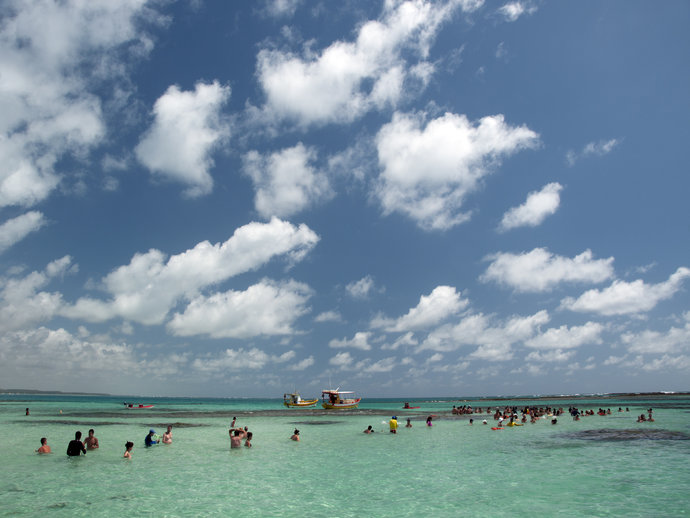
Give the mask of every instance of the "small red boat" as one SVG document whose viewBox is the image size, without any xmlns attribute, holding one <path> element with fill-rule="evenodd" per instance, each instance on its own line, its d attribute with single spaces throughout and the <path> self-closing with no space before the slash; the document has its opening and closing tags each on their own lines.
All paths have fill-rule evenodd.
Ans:
<svg viewBox="0 0 690 518">
<path fill-rule="evenodd" d="M 149 405 L 144 405 L 140 404 L 136 405 L 130 403 L 126 403 L 125 406 L 130 409 L 144 409 L 153 408 L 154 406 L 153 404 Z"/>
</svg>

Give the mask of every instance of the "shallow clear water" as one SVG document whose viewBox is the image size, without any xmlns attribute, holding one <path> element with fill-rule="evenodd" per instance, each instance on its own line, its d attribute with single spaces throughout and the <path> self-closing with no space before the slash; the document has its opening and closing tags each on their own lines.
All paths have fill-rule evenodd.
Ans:
<svg viewBox="0 0 690 518">
<path fill-rule="evenodd" d="M 0 400 L 0 451 L 3 467 L 0 476 L 0 516 L 175 516 L 270 516 L 397 517 L 424 514 L 434 516 L 573 516 L 681 516 L 690 514 L 690 398 L 538 401 L 539 406 L 612 408 L 612 416 L 588 416 L 575 423 L 569 416 L 561 416 L 555 426 L 548 420 L 493 432 L 476 414 L 471 427 L 467 417 L 451 416 L 450 410 L 458 401 L 418 401 L 419 410 L 402 410 L 402 400 L 369 400 L 356 413 L 287 411 L 278 400 L 147 399 L 156 406 L 149 410 L 126 410 L 117 397 L 3 396 Z M 66 458 L 65 448 L 77 429 L 85 433 L 93 426 L 102 447 L 78 459 Z M 253 449 L 230 450 L 227 430 L 233 414 L 254 433 Z M 150 426 L 162 433 L 166 423 L 174 423 L 174 443 L 145 449 L 142 442 Z M 47 457 L 33 453 L 44 435 L 55 452 Z M 654 406 L 654 423 L 635 423 L 635 417 Z M 396 413 L 401 427 L 397 436 L 387 432 L 387 420 Z M 127 439 L 135 443 L 132 461 L 121 459 Z M 302 442 L 288 440 L 294 428 L 301 429 Z M 424 426 L 427 414 L 437 414 L 433 428 Z M 527 403 L 518 400 L 493 402 L 494 406 Z M 371 436 L 361 433 L 370 424 L 377 432 Z M 405 417 L 412 418 L 413 428 L 404 429 Z M 618 406 L 629 407 L 631 412 L 617 412 Z M 32 415 L 23 415 L 28 405 Z"/>
</svg>

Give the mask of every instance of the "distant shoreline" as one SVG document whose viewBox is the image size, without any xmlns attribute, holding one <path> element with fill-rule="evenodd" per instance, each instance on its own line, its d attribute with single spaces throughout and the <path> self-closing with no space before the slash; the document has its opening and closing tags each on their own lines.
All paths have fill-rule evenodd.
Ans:
<svg viewBox="0 0 690 518">
<path fill-rule="evenodd" d="M 529 401 L 535 401 L 549 399 L 611 399 L 624 398 L 628 399 L 681 396 L 690 396 L 690 391 L 668 392 L 657 391 L 653 392 L 633 392 L 590 394 L 524 395 L 476 396 L 434 396 L 382 397 L 370 396 L 365 399 L 381 399 L 406 400 L 421 402 L 445 401 L 450 402 L 456 401 L 461 402 L 479 402 L 483 400 L 496 401 L 522 400 Z M 120 397 L 132 399 L 159 398 L 157 397 L 169 398 L 232 399 L 279 399 L 279 397 L 243 397 L 231 398 L 212 396 L 153 396 L 131 395 L 115 395 L 107 393 L 77 392 L 68 392 L 53 390 L 21 389 L 0 389 L 0 395 L 27 395 L 88 396 Z"/>
<path fill-rule="evenodd" d="M 0 394 L 34 395 L 69 395 L 92 396 L 112 396 L 111 394 L 105 393 L 76 392 L 66 392 L 53 390 L 49 391 L 30 389 L 0 389 Z"/>
</svg>

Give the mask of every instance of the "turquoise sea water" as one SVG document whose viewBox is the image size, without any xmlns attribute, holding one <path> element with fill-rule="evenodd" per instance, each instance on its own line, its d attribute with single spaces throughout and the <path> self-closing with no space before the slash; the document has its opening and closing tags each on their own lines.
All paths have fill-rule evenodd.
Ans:
<svg viewBox="0 0 690 518">
<path fill-rule="evenodd" d="M 566 413 L 553 426 L 549 419 L 492 432 L 493 418 L 484 415 L 467 416 L 451 416 L 451 407 L 468 403 L 456 400 L 409 400 L 421 409 L 402 410 L 402 400 L 365 400 L 357 412 L 284 410 L 281 400 L 152 398 L 132 402 L 154 404 L 151 410 L 128 410 L 114 397 L 0 395 L 1 516 L 274 516 L 294 517 L 507 516 L 682 516 L 690 514 L 690 396 L 650 398 L 469 401 L 476 406 L 531 405 L 586 409 L 611 408 L 612 416 L 587 416 L 576 422 Z M 80 458 L 67 458 L 64 451 L 78 429 L 85 435 L 93 427 L 102 447 Z M 233 416 L 254 434 L 252 449 L 229 450 L 228 427 Z M 144 448 L 144 438 L 150 427 L 162 434 L 167 424 L 174 424 L 173 444 Z M 41 437 L 47 437 L 53 455 L 34 454 Z M 388 434 L 387 420 L 395 413 L 401 425 L 397 435 Z M 654 423 L 636 423 L 636 416 L 654 407 Z M 131 461 L 122 458 L 127 439 L 135 443 Z M 300 428 L 302 442 L 288 440 L 294 428 Z M 424 424 L 428 414 L 437 414 L 430 429 Z M 361 432 L 370 424 L 377 432 L 369 436 Z M 411 417 L 413 428 L 403 428 L 407 417 Z M 490 425 L 480 424 L 485 416 Z"/>
</svg>

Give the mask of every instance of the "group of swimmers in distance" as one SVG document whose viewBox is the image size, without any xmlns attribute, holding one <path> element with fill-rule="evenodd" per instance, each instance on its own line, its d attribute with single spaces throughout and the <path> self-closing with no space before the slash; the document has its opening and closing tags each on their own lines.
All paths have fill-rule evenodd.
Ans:
<svg viewBox="0 0 690 518">
<path fill-rule="evenodd" d="M 552 417 L 551 424 L 557 424 L 557 417 L 564 413 L 563 408 L 539 407 L 534 406 L 519 408 L 515 406 L 506 406 L 502 411 L 498 406 L 493 414 L 493 419 L 498 422 L 498 428 L 502 428 L 505 420 L 509 420 L 507 426 L 519 426 L 527 422 L 528 417 L 531 423 L 536 423 L 541 418 Z M 95 450 L 99 448 L 99 442 L 95 435 L 94 429 L 89 429 L 87 438 L 82 442 L 82 431 L 76 431 L 74 440 L 68 442 L 67 455 L 71 457 L 85 455 L 90 450 Z M 244 447 L 250 448 L 253 435 L 246 426 L 243 428 L 235 427 L 236 417 L 233 418 L 229 431 L 231 449 L 240 448 L 244 439 Z M 144 440 L 145 447 L 149 447 L 159 443 L 172 444 L 172 425 L 168 425 L 165 433 L 160 437 L 156 434 L 154 429 L 150 429 Z M 455 415 L 472 414 L 492 414 L 491 408 L 487 407 L 484 413 L 481 408 L 474 409 L 470 406 L 457 407 L 453 406 L 451 413 Z M 594 410 L 587 410 L 581 411 L 575 407 L 569 407 L 568 411 L 576 422 L 582 416 L 596 415 Z M 41 454 L 49 454 L 53 452 L 47 442 L 47 438 L 43 437 L 39 440 L 41 445 L 35 452 Z M 646 418 L 644 413 L 637 418 L 637 422 L 653 422 L 653 409 L 649 407 Z M 390 433 L 396 434 L 398 429 L 397 416 L 393 415 L 388 423 Z M 125 446 L 124 458 L 131 459 L 134 442 L 126 441 Z M 596 414 L 602 416 L 611 415 L 611 409 L 599 408 Z M 297 442 L 301 441 L 299 429 L 295 429 L 290 439 Z M 434 414 L 427 416 L 426 423 L 427 427 L 432 427 Z M 368 434 L 375 433 L 373 428 L 370 424 L 362 433 Z M 411 419 L 407 417 L 406 428 L 412 428 Z M 473 425 L 474 419 L 469 419 L 469 425 Z M 619 406 L 618 412 L 623 412 L 623 408 Z M 481 424 L 488 424 L 485 418 Z M 27 407 L 25 415 L 30 415 Z M 627 406 L 624 412 L 630 412 Z"/>
<path fill-rule="evenodd" d="M 453 406 L 451 414 L 456 415 L 479 414 L 493 414 L 493 419 L 498 422 L 496 429 L 501 429 L 504 425 L 504 421 L 508 421 L 506 426 L 521 426 L 529 419 L 531 423 L 536 423 L 541 418 L 546 419 L 551 416 L 551 424 L 556 426 L 558 417 L 565 413 L 563 408 L 528 406 L 521 408 L 514 406 L 507 406 L 503 409 L 496 407 L 495 412 L 488 406 L 484 412 L 481 407 L 477 408 L 467 405 L 461 407 Z M 582 416 L 596 415 L 594 410 L 587 410 L 581 411 L 575 407 L 569 407 L 568 411 L 576 422 Z M 388 423 L 390 433 L 396 434 L 398 427 L 397 416 L 392 416 Z M 647 418 L 643 413 L 637 418 L 637 422 L 654 422 L 652 415 L 653 409 L 649 408 Z M 602 416 L 611 415 L 611 409 L 599 408 L 596 414 Z M 426 426 L 431 428 L 434 415 L 429 415 L 426 420 Z M 368 435 L 375 432 L 371 425 L 362 432 Z M 412 427 L 411 421 L 408 417 L 406 427 Z M 468 424 L 473 425 L 474 419 L 470 418 Z M 482 424 L 487 425 L 487 420 L 483 419 Z M 619 407 L 618 412 L 623 412 L 623 408 Z M 629 408 L 626 407 L 625 412 L 629 412 Z"/>
<path fill-rule="evenodd" d="M 653 409 L 649 408 L 647 412 L 648 412 L 648 417 L 645 417 L 644 413 L 640 415 L 637 419 L 637 422 L 653 422 L 654 420 L 652 415 Z"/>
<path fill-rule="evenodd" d="M 74 439 L 69 442 L 66 453 L 69 457 L 76 457 L 87 454 L 87 451 L 95 450 L 99 448 L 99 442 L 95 435 L 94 429 L 88 430 L 88 436 L 83 442 L 81 439 L 82 435 L 81 431 L 76 431 Z M 151 429 L 145 438 L 144 442 L 146 447 L 159 443 L 168 444 L 172 444 L 172 425 L 168 425 L 167 430 L 160 439 L 156 434 L 155 436 L 155 430 Z M 47 438 L 44 437 L 40 439 L 41 446 L 35 451 L 40 454 L 48 454 L 52 453 L 51 447 L 47 443 Z M 123 457 L 131 460 L 134 443 L 128 440 L 125 444 L 125 452 Z"/>
</svg>

